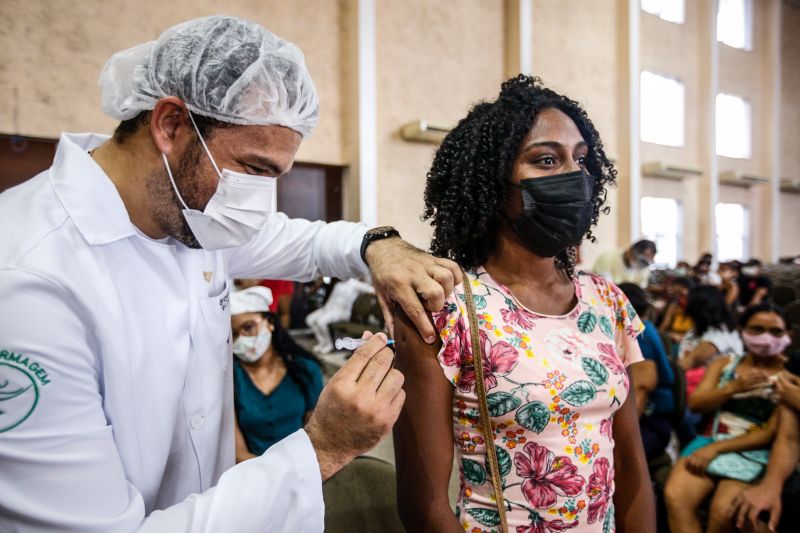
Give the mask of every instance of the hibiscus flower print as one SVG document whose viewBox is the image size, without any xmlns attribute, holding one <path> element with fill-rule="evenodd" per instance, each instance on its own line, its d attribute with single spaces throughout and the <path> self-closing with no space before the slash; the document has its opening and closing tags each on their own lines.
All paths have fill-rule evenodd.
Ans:
<svg viewBox="0 0 800 533">
<path fill-rule="evenodd" d="M 515 325 L 525 329 L 529 329 L 533 327 L 536 316 L 530 312 L 517 306 L 509 301 L 510 304 L 508 309 L 502 309 L 501 312 L 502 319 L 511 325 Z"/>
<path fill-rule="evenodd" d="M 497 377 L 507 375 L 515 368 L 518 358 L 517 349 L 509 343 L 502 341 L 492 344 L 487 335 L 482 329 L 479 333 L 482 346 L 482 355 L 484 386 L 487 391 L 498 385 Z M 473 360 L 473 365 L 465 368 L 462 373 L 458 383 L 459 389 L 465 392 L 469 392 L 475 390 L 476 374 Z M 467 347 L 468 342 L 463 342 L 464 351 Z M 465 330 L 463 340 L 469 336 Z"/>
<path fill-rule="evenodd" d="M 613 417 L 610 417 L 605 419 L 600 422 L 600 428 L 599 430 L 601 435 L 604 436 L 610 440 L 612 439 Z"/>
<path fill-rule="evenodd" d="M 544 519 L 542 516 L 535 512 L 531 512 L 529 516 L 531 523 L 530 525 L 518 526 L 516 528 L 516 533 L 555 533 L 562 532 L 575 527 L 578 525 L 578 521 L 569 522 L 565 522 L 561 519 L 549 520 Z"/>
<path fill-rule="evenodd" d="M 586 490 L 586 494 L 590 499 L 588 507 L 588 523 L 591 524 L 603 519 L 606 514 L 611 503 L 611 489 L 614 477 L 614 470 L 606 457 L 601 457 L 593 464 L 593 473 L 590 475 Z"/>
<path fill-rule="evenodd" d="M 524 446 L 524 453 L 520 452 L 515 453 L 514 459 L 517 475 L 523 478 L 522 491 L 525 497 L 534 508 L 548 508 L 555 504 L 558 496 L 574 497 L 582 491 L 585 482 L 584 478 L 577 474 L 577 468 L 567 456 L 556 457 L 554 453 L 543 446 L 530 442 Z"/>
<path fill-rule="evenodd" d="M 456 321 L 452 328 L 452 332 L 448 333 L 449 340 L 445 340 L 445 346 L 439 356 L 440 361 L 447 366 L 460 366 L 463 359 L 468 362 L 472 358 L 467 339 L 468 334 L 461 319 Z"/>
<path fill-rule="evenodd" d="M 553 331 L 547 335 L 546 342 L 552 353 L 558 354 L 566 359 L 570 360 L 577 356 L 585 355 L 594 352 L 583 339 L 583 335 L 575 329 L 569 328 L 562 328 Z"/>
<path fill-rule="evenodd" d="M 598 343 L 597 347 L 603 354 L 599 358 L 614 374 L 622 376 L 625 389 L 629 389 L 629 379 L 625 368 L 621 362 L 617 353 L 613 345 L 605 343 Z"/>
</svg>

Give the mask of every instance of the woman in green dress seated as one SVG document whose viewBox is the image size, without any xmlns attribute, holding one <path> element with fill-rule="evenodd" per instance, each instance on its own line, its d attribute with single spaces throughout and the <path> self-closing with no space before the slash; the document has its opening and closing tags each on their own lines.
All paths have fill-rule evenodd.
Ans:
<svg viewBox="0 0 800 533">
<path fill-rule="evenodd" d="M 272 298 L 271 292 L 267 287 L 258 286 L 231 293 L 231 315 L 234 361 L 234 402 L 236 413 L 236 461 L 240 462 L 261 454 L 272 445 L 303 427 L 314 408 L 323 386 L 320 362 L 309 352 L 298 345 L 280 325 L 273 314 L 268 311 Z"/>
</svg>

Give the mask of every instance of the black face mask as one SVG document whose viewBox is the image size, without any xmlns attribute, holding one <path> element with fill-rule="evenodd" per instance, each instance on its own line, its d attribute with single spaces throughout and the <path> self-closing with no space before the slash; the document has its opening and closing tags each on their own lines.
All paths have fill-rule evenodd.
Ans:
<svg viewBox="0 0 800 533">
<path fill-rule="evenodd" d="M 511 184 L 522 189 L 524 205 L 524 214 L 516 220 L 509 221 L 511 228 L 530 250 L 541 257 L 552 257 L 572 245 L 578 244 L 591 225 L 593 210 L 593 193 L 595 177 L 581 171 L 538 178 L 522 179 L 519 185 Z"/>
</svg>

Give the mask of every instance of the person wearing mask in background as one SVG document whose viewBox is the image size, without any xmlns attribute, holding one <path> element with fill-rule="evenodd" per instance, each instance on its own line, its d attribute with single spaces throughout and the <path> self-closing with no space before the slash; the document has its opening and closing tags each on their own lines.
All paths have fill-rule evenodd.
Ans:
<svg viewBox="0 0 800 533">
<path fill-rule="evenodd" d="M 672 272 L 675 277 L 681 278 L 685 278 L 689 276 L 691 272 L 691 265 L 686 261 L 681 260 L 677 263 L 675 268 Z"/>
<path fill-rule="evenodd" d="M 734 525 L 730 511 L 732 501 L 740 492 L 761 475 L 769 457 L 768 449 L 773 440 L 777 423 L 776 399 L 772 384 L 784 367 L 784 350 L 789 342 L 785 320 L 779 308 L 766 304 L 747 308 L 740 321 L 746 349 L 744 353 L 719 358 L 711 363 L 700 385 L 689 397 L 689 407 L 696 412 L 714 414 L 705 431 L 684 449 L 667 482 L 665 494 L 671 531 L 689 533 L 701 532 L 696 510 L 712 494 L 707 532 L 729 531 Z"/>
<path fill-rule="evenodd" d="M 3 395 L 0 419 L 0 511 L 2 529 L 17 531 L 323 531 L 322 483 L 388 433 L 403 405 L 402 375 L 391 367 L 393 356 L 382 333 L 368 339 L 326 386 L 307 425 L 256 458 L 235 466 L 233 387 L 230 333 L 230 278 L 310 280 L 321 274 L 346 278 L 371 274 L 384 305 L 399 305 L 419 326 L 424 339 L 436 340 L 418 293 L 432 310 L 438 310 L 462 275 L 456 264 L 415 250 L 389 228 L 368 229 L 360 223 L 294 220 L 274 211 L 275 178 L 289 172 L 300 144 L 316 126 L 319 110 L 317 94 L 300 50 L 253 22 L 223 15 L 191 20 L 166 30 L 158 39 L 113 55 L 99 76 L 105 113 L 120 121 L 112 137 L 95 134 L 62 134 L 51 169 L 0 194 L 0 385 L 17 396 Z"/>
<path fill-rule="evenodd" d="M 261 455 L 271 446 L 302 428 L 310 417 L 323 386 L 322 371 L 319 361 L 310 353 L 295 343 L 269 310 L 273 299 L 270 289 L 261 285 L 231 293 L 231 319 L 234 361 L 234 389 L 236 458 L 238 462 Z"/>
<path fill-rule="evenodd" d="M 739 299 L 738 301 L 740 308 L 746 307 L 764 302 L 769 296 L 772 286 L 771 280 L 766 276 L 762 274 L 762 263 L 757 259 L 751 259 L 741 267 L 741 273 L 737 280 L 739 288 Z"/>
<path fill-rule="evenodd" d="M 661 319 L 659 327 L 659 331 L 667 335 L 668 339 L 677 345 L 692 327 L 693 323 L 687 312 L 690 289 L 694 286 L 688 278 L 676 278 L 669 283 L 666 290 L 667 302 L 668 302 Z M 677 348 L 672 354 L 677 356 Z"/>
<path fill-rule="evenodd" d="M 730 511 L 735 518 L 736 527 L 746 532 L 761 533 L 768 531 L 783 533 L 796 533 L 800 518 L 800 435 L 800 376 L 784 371 L 775 383 L 775 392 L 780 403 L 778 417 L 778 425 L 775 440 L 770 452 L 770 459 L 763 478 L 756 484 L 746 488 L 733 499 Z"/>
<path fill-rule="evenodd" d="M 661 454 L 669 443 L 672 429 L 670 417 L 675 407 L 673 395 L 674 374 L 657 328 L 647 317 L 650 307 L 645 291 L 635 284 L 625 283 L 619 286 L 645 325 L 644 331 L 637 339 L 640 349 L 645 360 L 638 364 L 632 366 L 633 381 L 636 392 L 636 401 L 641 433 L 646 456 L 649 461 Z"/>
<path fill-rule="evenodd" d="M 741 338 L 736 328 L 734 319 L 730 312 L 722 294 L 715 286 L 696 286 L 690 291 L 686 311 L 693 324 L 692 329 L 687 332 L 679 346 L 679 364 L 686 370 L 707 366 L 712 359 L 720 355 L 730 355 L 742 353 L 743 349 Z"/>
<path fill-rule="evenodd" d="M 370 284 L 354 279 L 348 279 L 335 284 L 329 297 L 322 307 L 310 313 L 306 318 L 306 323 L 312 330 L 318 343 L 311 350 L 321 354 L 326 354 L 332 352 L 334 347 L 329 326 L 334 323 L 350 319 L 354 303 L 361 294 L 371 294 L 375 291 Z"/>
<path fill-rule="evenodd" d="M 650 268 L 657 253 L 656 243 L 649 240 L 640 240 L 624 250 L 613 250 L 600 254 L 593 265 L 592 272 L 605 278 L 617 284 L 628 282 L 633 283 L 643 288 L 647 288 L 650 275 Z"/>
<path fill-rule="evenodd" d="M 598 132 L 578 103 L 543 87 L 537 78 L 521 75 L 504 82 L 497 100 L 477 104 L 445 138 L 426 177 L 425 216 L 433 224 L 432 252 L 457 260 L 469 273 L 432 318 L 443 342 L 427 346 L 406 320 L 396 321 L 397 367 L 404 373 L 407 401 L 394 431 L 400 517 L 409 532 L 495 531 L 501 520 L 486 453 L 496 450 L 509 531 L 655 532 L 655 509 L 642 445 L 629 367 L 643 359 L 635 339 L 644 327 L 620 290 L 606 279 L 575 270 L 575 247 L 590 234 L 603 210 L 606 186 L 614 181 L 616 172 L 605 154 Z M 455 514 L 447 497 L 455 450 L 461 483 Z M 479 416 L 478 384 L 485 385 L 488 420 Z M 476 314 L 474 323 L 468 317 L 466 287 L 471 287 Z M 497 431 L 481 429 L 481 419 Z M 477 377 L 478 364 L 483 370 L 483 380 Z"/>
<path fill-rule="evenodd" d="M 719 264 L 718 273 L 720 277 L 721 281 L 719 288 L 724 294 L 725 301 L 729 308 L 734 309 L 739 298 L 739 294 L 738 275 L 739 277 L 738 265 L 734 262 L 728 262 Z"/>
<path fill-rule="evenodd" d="M 692 280 L 697 285 L 708 285 L 719 286 L 721 282 L 721 279 L 719 275 L 711 270 L 712 266 L 712 262 L 711 259 L 702 259 L 692 268 Z"/>
</svg>

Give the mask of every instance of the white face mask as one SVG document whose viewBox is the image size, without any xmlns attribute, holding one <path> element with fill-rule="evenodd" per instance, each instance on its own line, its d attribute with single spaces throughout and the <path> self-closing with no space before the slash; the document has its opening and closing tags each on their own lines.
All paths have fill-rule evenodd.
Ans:
<svg viewBox="0 0 800 533">
<path fill-rule="evenodd" d="M 171 183 L 184 208 L 182 212 L 195 237 L 204 250 L 216 250 L 244 245 L 252 239 L 264 226 L 268 217 L 276 212 L 275 197 L 276 178 L 251 175 L 218 168 L 200 133 L 190 111 L 189 115 L 203 147 L 219 177 L 217 189 L 202 212 L 188 207 L 177 188 L 166 155 L 162 155 Z"/>
<path fill-rule="evenodd" d="M 244 362 L 251 363 L 257 361 L 267 350 L 271 343 L 272 333 L 268 327 L 262 326 L 259 332 L 256 336 L 239 336 L 234 343 L 232 348 L 234 355 Z"/>
</svg>

